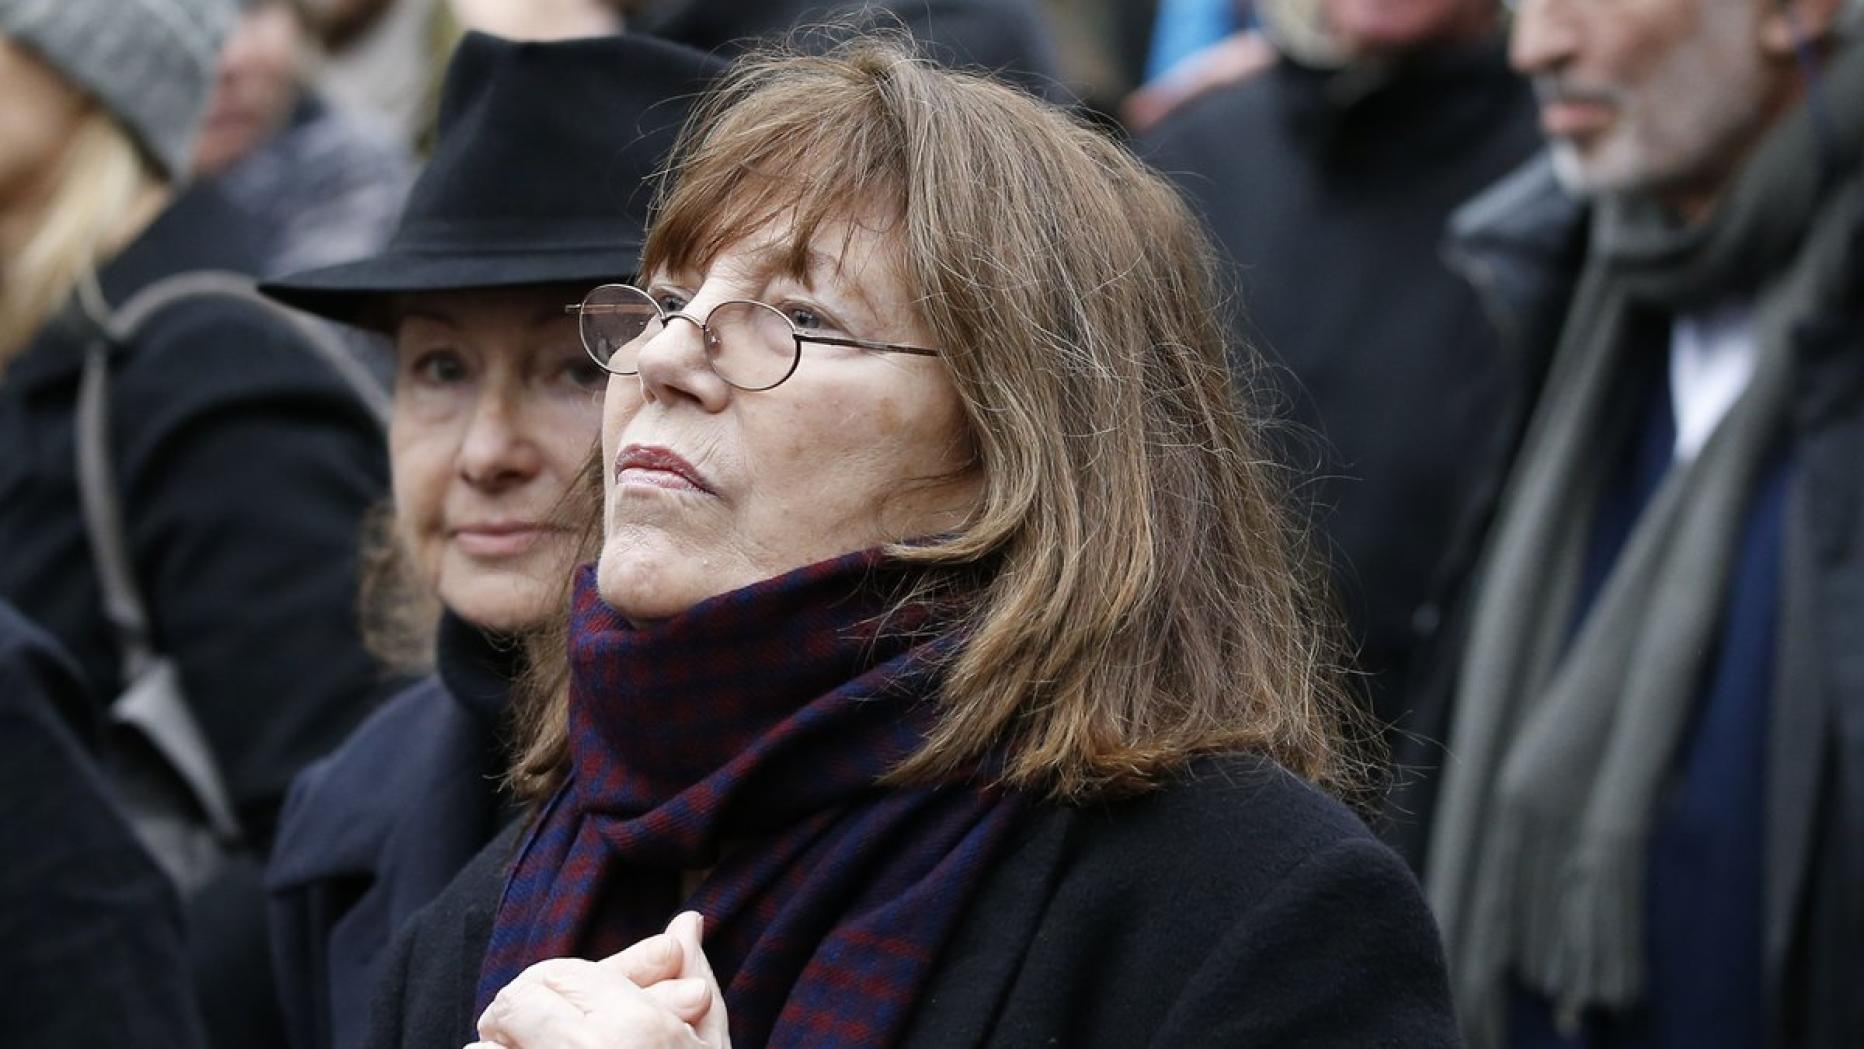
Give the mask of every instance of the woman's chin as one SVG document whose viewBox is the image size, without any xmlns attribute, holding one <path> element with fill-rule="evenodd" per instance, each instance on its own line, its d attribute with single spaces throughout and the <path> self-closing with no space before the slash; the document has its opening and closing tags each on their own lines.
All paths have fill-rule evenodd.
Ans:
<svg viewBox="0 0 1864 1049">
<path fill-rule="evenodd" d="M 522 634 L 536 629 L 549 622 L 556 605 L 542 586 L 513 585 L 510 581 L 500 580 L 488 585 L 443 587 L 440 593 L 441 600 L 454 614 L 485 631 L 506 634 Z"/>
<path fill-rule="evenodd" d="M 646 555 L 641 550 L 621 553 L 605 552 L 597 564 L 597 591 L 604 602 L 631 623 L 640 624 L 672 618 L 710 596 L 698 582 L 665 560 Z"/>
</svg>

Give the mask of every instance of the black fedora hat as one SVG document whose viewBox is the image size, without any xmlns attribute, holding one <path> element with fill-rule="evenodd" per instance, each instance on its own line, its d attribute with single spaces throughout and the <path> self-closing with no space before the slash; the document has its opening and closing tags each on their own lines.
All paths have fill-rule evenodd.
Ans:
<svg viewBox="0 0 1864 1049">
<path fill-rule="evenodd" d="M 665 159 L 691 102 L 726 65 L 722 60 L 665 40 L 629 34 L 558 42 L 514 42 L 472 32 L 457 46 L 443 85 L 436 150 L 413 187 L 398 226 L 381 254 L 353 262 L 294 274 L 262 285 L 262 291 L 290 305 L 343 323 L 379 327 L 390 320 L 381 306 L 398 293 L 622 279 L 636 269 L 651 195 L 650 178 Z"/>
</svg>

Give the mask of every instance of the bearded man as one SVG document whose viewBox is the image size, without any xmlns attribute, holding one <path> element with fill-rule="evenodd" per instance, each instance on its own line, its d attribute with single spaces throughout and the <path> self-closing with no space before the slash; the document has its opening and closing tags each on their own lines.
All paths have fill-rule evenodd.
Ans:
<svg viewBox="0 0 1864 1049">
<path fill-rule="evenodd" d="M 1459 215 L 1458 232 L 1501 284 L 1534 284 L 1537 246 L 1561 243 L 1562 193 L 1584 197 L 1586 246 L 1541 395 L 1490 532 L 1459 653 L 1446 760 L 1429 830 L 1426 883 L 1445 933 L 1469 1044 L 1484 1047 L 1819 1047 L 1864 1044 L 1864 660 L 1864 506 L 1864 14 L 1859 0 L 1522 0 L 1512 32 L 1512 63 L 1534 81 L 1550 155 Z"/>
</svg>

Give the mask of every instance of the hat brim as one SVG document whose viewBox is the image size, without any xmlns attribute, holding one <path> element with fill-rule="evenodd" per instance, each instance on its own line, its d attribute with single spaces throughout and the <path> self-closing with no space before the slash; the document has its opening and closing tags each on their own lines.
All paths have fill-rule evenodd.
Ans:
<svg viewBox="0 0 1864 1049">
<path fill-rule="evenodd" d="M 569 283 L 597 284 L 631 279 L 638 263 L 640 242 L 606 245 L 600 250 L 531 251 L 496 253 L 430 253 L 392 250 L 371 258 L 297 273 L 259 284 L 260 291 L 290 306 L 344 324 L 385 332 L 394 322 L 388 307 L 393 296 L 411 293 Z"/>
</svg>

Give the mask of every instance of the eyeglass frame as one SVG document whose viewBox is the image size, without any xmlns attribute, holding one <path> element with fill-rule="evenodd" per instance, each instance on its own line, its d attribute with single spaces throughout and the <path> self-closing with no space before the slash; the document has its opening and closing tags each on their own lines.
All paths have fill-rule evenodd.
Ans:
<svg viewBox="0 0 1864 1049">
<path fill-rule="evenodd" d="M 776 306 L 754 299 L 734 299 L 714 304 L 702 320 L 681 311 L 665 311 L 648 291 L 632 284 L 611 283 L 597 286 L 585 295 L 581 302 L 564 306 L 564 313 L 578 316 L 578 335 L 586 354 L 606 373 L 625 376 L 639 376 L 638 360 L 636 370 L 626 371 L 615 369 L 598 358 L 582 328 L 581 321 L 590 297 L 606 288 L 625 288 L 641 294 L 654 309 L 664 328 L 672 319 L 683 319 L 698 326 L 703 338 L 711 339 L 722 347 L 722 340 L 709 325 L 710 317 L 721 307 L 738 304 L 754 305 L 775 313 L 789 328 L 794 344 L 791 364 L 782 377 L 766 386 L 754 387 L 740 385 L 714 369 L 720 380 L 736 389 L 747 392 L 763 392 L 780 386 L 796 373 L 802 357 L 802 347 L 805 342 L 883 352 L 932 357 L 943 356 L 942 351 L 913 345 L 850 337 L 805 334 Z"/>
</svg>

